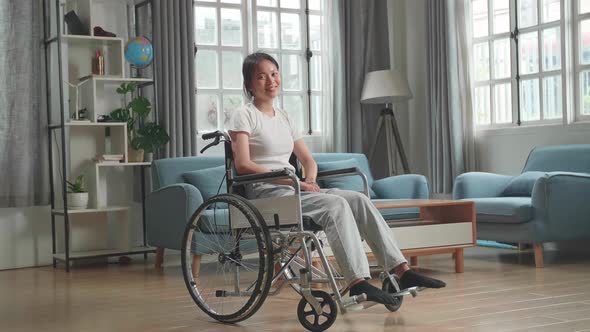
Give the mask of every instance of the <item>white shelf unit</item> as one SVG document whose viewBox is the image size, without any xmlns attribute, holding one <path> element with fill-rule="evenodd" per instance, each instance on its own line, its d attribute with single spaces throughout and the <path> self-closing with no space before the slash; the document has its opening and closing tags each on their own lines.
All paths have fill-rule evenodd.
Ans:
<svg viewBox="0 0 590 332">
<path fill-rule="evenodd" d="M 111 206 L 109 207 L 92 209 L 88 209 L 68 210 L 68 214 L 76 214 L 93 213 L 112 212 L 123 211 L 127 211 L 129 207 L 123 206 Z M 56 215 L 62 215 L 65 213 L 63 209 L 54 209 L 53 208 L 52 213 Z"/>
<path fill-rule="evenodd" d="M 91 75 L 87 83 L 80 86 L 79 95 L 82 101 L 80 104 L 82 108 L 86 108 L 88 111 L 88 117 L 91 121 L 96 122 L 99 115 L 107 115 L 113 110 L 121 107 L 123 103 L 120 96 L 115 92 L 121 83 L 127 83 L 134 82 L 138 84 L 152 84 L 154 80 L 145 78 L 131 78 L 112 76 Z"/>
<path fill-rule="evenodd" d="M 146 246 L 144 211 L 144 188 L 145 168 L 151 166 L 149 162 L 128 162 L 128 147 L 127 124 L 115 122 L 98 122 L 99 115 L 107 115 L 112 111 L 123 106 L 122 97 L 115 92 L 120 83 L 136 82 L 139 86 L 153 84 L 153 79 L 128 77 L 130 71 L 124 59 L 124 46 L 129 34 L 128 18 L 129 6 L 135 3 L 130 0 L 60 0 L 60 7 L 46 15 L 54 15 L 49 22 L 56 25 L 59 38 L 51 38 L 46 34 L 46 45 L 55 40 L 62 53 L 58 60 L 62 73 L 62 80 L 59 85 L 63 94 L 61 109 L 63 119 L 49 116 L 49 129 L 60 132 L 63 137 L 63 147 L 58 143 L 57 151 L 52 152 L 52 164 L 54 159 L 64 160 L 57 172 L 53 171 L 52 176 L 56 182 L 72 179 L 81 174 L 85 176 L 87 190 L 89 194 L 89 204 L 86 209 L 74 210 L 64 207 L 62 185 L 53 186 L 55 199 L 52 203 L 52 216 L 54 268 L 57 260 L 65 261 L 67 271 L 72 260 L 94 257 L 105 257 L 154 252 L 154 248 Z M 91 35 L 74 35 L 69 33 L 63 19 L 63 15 L 73 9 Z M 92 74 L 92 60 L 98 50 L 104 57 L 105 75 Z M 135 204 L 133 199 L 136 195 L 133 170 L 139 168 L 141 173 L 141 205 Z M 125 157 L 120 163 L 98 162 L 97 157 L 104 154 L 121 154 Z M 90 121 L 72 121 L 70 115 L 83 108 L 87 109 L 86 118 Z M 94 36 L 93 29 L 97 25 L 108 31 L 116 33 L 117 37 Z M 132 235 L 139 228 L 132 221 L 138 221 L 138 215 L 142 221 L 143 241 Z M 55 227 L 56 219 L 64 224 L 63 235 L 57 234 Z M 55 86 L 58 80 L 48 75 L 48 86 Z M 55 5 L 54 0 L 46 0 L 50 7 Z"/>
</svg>

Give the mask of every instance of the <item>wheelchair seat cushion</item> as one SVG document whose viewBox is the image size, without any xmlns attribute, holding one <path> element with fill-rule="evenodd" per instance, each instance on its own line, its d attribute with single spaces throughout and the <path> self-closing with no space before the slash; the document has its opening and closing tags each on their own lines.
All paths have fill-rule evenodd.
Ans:
<svg viewBox="0 0 590 332">
<path fill-rule="evenodd" d="M 329 178 L 321 179 L 317 180 L 321 188 L 335 188 L 344 190 L 359 191 L 363 191 L 363 182 L 360 176 L 355 175 L 353 176 L 348 176 Z M 356 167 L 361 167 L 356 160 L 351 158 L 344 160 L 325 162 L 317 162 L 318 172 Z M 375 192 L 369 187 L 369 193 L 371 198 L 376 198 L 377 196 Z"/>
<path fill-rule="evenodd" d="M 226 182 L 224 177 L 225 173 L 225 165 L 216 167 L 204 169 L 183 173 L 182 176 L 186 183 L 190 184 L 196 187 L 201 193 L 204 201 L 220 193 L 227 193 Z"/>
</svg>

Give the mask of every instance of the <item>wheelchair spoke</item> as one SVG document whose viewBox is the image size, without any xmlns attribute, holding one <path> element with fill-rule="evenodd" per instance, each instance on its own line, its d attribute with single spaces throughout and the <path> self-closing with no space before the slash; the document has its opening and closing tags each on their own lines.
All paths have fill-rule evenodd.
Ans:
<svg viewBox="0 0 590 332">
<path fill-rule="evenodd" d="M 185 233 L 183 241 L 182 256 L 183 272 L 188 290 L 194 301 L 206 314 L 222 322 L 237 322 L 245 319 L 257 311 L 268 294 L 272 277 L 271 272 L 272 256 L 265 254 L 266 249 L 272 247 L 271 239 L 263 219 L 250 203 L 237 196 L 230 194 L 220 194 L 204 202 L 193 215 Z M 249 223 L 249 227 L 238 229 L 229 229 L 230 221 L 229 207 L 241 214 L 240 218 Z M 191 266 L 191 254 L 200 254 L 200 266 L 196 267 Z M 199 271 L 198 275 L 193 275 L 193 271 Z"/>
</svg>

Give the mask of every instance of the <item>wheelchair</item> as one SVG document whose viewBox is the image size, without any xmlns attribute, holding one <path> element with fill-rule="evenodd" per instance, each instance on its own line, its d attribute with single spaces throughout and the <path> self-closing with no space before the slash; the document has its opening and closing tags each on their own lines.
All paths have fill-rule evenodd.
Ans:
<svg viewBox="0 0 590 332">
<path fill-rule="evenodd" d="M 346 296 L 348 289 L 334 261 L 328 258 L 320 235 L 321 228 L 310 219 L 302 215 L 299 184 L 301 169 L 295 158 L 290 158 L 297 172 L 288 169 L 278 170 L 267 173 L 237 176 L 233 174 L 233 157 L 229 135 L 218 131 L 202 135 L 204 140 L 215 139 L 200 151 L 202 152 L 223 142 L 225 154 L 225 180 L 228 193 L 214 196 L 204 202 L 194 213 L 187 224 L 183 239 L 181 255 L 183 277 L 190 295 L 199 308 L 212 318 L 224 323 L 235 323 L 246 319 L 255 314 L 269 295 L 277 295 L 284 285 L 288 285 L 302 297 L 297 307 L 297 316 L 302 326 L 311 331 L 324 331 L 334 323 L 338 314 L 368 308 L 378 303 L 367 301 L 365 294 Z M 291 179 L 295 184 L 295 195 L 265 199 L 248 200 L 244 198 L 244 185 L 260 182 L 270 182 L 279 179 Z M 401 290 L 398 277 L 385 270 L 380 275 L 383 289 L 396 299 L 396 303 L 384 306 L 392 312 L 400 308 L 405 295 L 417 296 L 417 287 Z M 319 172 L 317 178 L 358 175 L 362 177 L 365 184 L 365 193 L 369 194 L 366 176 L 356 168 L 347 169 Z M 326 292 L 322 284 L 328 284 L 330 291 Z"/>
</svg>

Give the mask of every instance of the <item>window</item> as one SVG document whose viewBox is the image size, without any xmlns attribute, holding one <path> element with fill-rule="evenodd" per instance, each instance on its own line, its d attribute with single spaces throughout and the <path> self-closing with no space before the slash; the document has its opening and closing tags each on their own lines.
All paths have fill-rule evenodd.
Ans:
<svg viewBox="0 0 590 332">
<path fill-rule="evenodd" d="M 310 133 L 321 131 L 321 100 L 322 96 L 321 71 L 322 14 L 319 0 L 309 0 L 309 15 L 306 15 L 306 0 L 197 0 L 195 4 L 195 41 L 197 48 L 195 62 L 197 113 L 197 131 L 209 131 L 224 128 L 233 110 L 245 102 L 242 90 L 241 64 L 246 55 L 255 51 L 263 51 L 273 56 L 279 64 L 282 78 L 282 92 L 277 101 L 295 122 L 302 131 Z M 308 49 L 313 55 L 308 63 L 307 57 Z"/>
<path fill-rule="evenodd" d="M 574 3 L 574 53 L 574 59 L 575 67 L 574 73 L 575 88 L 574 93 L 576 111 L 575 116 L 576 120 L 590 120 L 590 1 L 586 0 L 579 0 Z"/>
<path fill-rule="evenodd" d="M 487 127 L 501 127 L 527 124 L 561 122 L 565 113 L 564 88 L 565 75 L 563 58 L 565 53 L 563 23 L 563 5 L 561 0 L 472 0 L 471 11 L 473 44 L 472 63 L 474 84 L 473 103 L 474 118 L 478 126 Z"/>
</svg>

